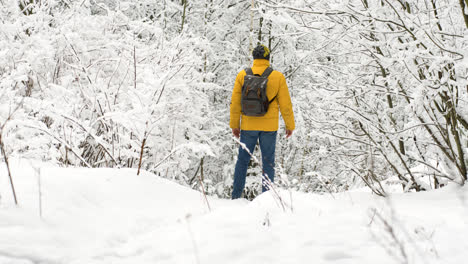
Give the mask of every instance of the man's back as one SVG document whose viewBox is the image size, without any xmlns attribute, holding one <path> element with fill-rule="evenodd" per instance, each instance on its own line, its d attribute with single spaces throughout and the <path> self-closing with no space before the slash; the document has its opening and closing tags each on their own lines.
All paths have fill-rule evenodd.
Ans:
<svg viewBox="0 0 468 264">
<path fill-rule="evenodd" d="M 267 91 L 267 96 L 270 100 L 276 97 L 269 106 L 268 111 L 265 115 L 260 117 L 243 115 L 241 112 L 241 106 L 242 88 L 246 74 L 245 69 L 238 73 L 236 78 L 231 100 L 230 117 L 231 115 L 230 126 L 232 128 L 239 128 L 242 130 L 278 131 L 279 109 L 286 124 L 286 129 L 290 130 L 294 130 L 295 127 L 291 101 L 288 89 L 284 75 L 278 71 L 273 71 L 268 78 Z M 252 68 L 252 73 L 260 75 L 271 65 L 267 59 L 255 59 Z"/>
</svg>

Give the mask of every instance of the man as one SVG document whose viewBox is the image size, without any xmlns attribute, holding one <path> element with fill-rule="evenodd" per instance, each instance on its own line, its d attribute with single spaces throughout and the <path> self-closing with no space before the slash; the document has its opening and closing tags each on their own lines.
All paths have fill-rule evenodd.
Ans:
<svg viewBox="0 0 468 264">
<path fill-rule="evenodd" d="M 272 183 L 274 180 L 274 165 L 276 140 L 280 111 L 286 126 L 286 137 L 289 138 L 292 134 L 295 127 L 294 118 L 290 96 L 284 75 L 277 71 L 273 71 L 268 77 L 266 93 L 269 100 L 273 100 L 269 105 L 268 110 L 264 116 L 247 116 L 241 113 L 241 106 L 242 88 L 244 81 L 244 77 L 248 74 L 243 70 L 237 74 L 232 95 L 230 109 L 230 125 L 233 134 L 236 138 L 240 138 L 240 142 L 244 144 L 249 153 L 241 146 L 239 149 L 239 153 L 235 169 L 233 186 L 232 199 L 237 199 L 241 197 L 245 184 L 247 169 L 251 157 L 258 140 L 261 149 L 263 170 L 262 185 L 262 193 L 268 190 L 268 181 L 265 177 L 269 178 Z M 254 61 L 251 69 L 253 74 L 260 75 L 270 66 L 270 51 L 266 46 L 260 45 L 254 49 L 252 53 Z"/>
</svg>

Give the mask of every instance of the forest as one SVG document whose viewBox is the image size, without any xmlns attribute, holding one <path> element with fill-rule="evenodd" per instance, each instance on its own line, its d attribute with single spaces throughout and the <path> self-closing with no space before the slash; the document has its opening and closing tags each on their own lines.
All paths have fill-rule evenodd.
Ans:
<svg viewBox="0 0 468 264">
<path fill-rule="evenodd" d="M 229 128 L 229 106 L 234 81 L 238 72 L 252 64 L 252 48 L 260 43 L 270 48 L 272 67 L 285 75 L 292 100 L 297 130 L 286 140 L 283 122 L 278 133 L 276 157 L 277 186 L 303 192 L 334 193 L 366 186 L 376 195 L 387 197 L 389 186 L 407 192 L 417 192 L 440 188 L 452 183 L 463 186 L 468 180 L 468 0 L 197 0 L 0 0 L 0 143 L 2 159 L 23 158 L 50 162 L 63 167 L 116 168 L 133 168 L 138 175 L 143 170 L 213 196 L 228 198 L 232 189 L 232 181 L 238 148 Z M 245 197 L 254 198 L 260 191 L 261 164 L 251 161 Z M 9 172 L 12 186 L 15 175 Z M 254 155 L 261 157 L 258 148 Z"/>
</svg>

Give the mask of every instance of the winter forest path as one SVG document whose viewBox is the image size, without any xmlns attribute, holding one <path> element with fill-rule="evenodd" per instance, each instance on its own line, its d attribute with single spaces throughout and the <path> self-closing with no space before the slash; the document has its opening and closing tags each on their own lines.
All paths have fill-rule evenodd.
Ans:
<svg viewBox="0 0 468 264">
<path fill-rule="evenodd" d="M 280 196 L 293 207 L 284 212 L 271 194 L 266 193 L 249 202 L 242 200 L 231 201 L 208 197 L 213 211 L 209 211 L 200 193 L 147 173 L 137 176 L 133 170 L 60 168 L 41 165 L 42 220 L 39 216 L 39 206 L 38 174 L 27 164 L 16 162 L 14 171 L 20 208 L 13 206 L 3 174 L 0 174 L 0 263 L 18 264 L 27 263 L 67 264 L 180 263 L 213 264 L 226 263 L 405 263 L 458 263 L 467 257 L 468 238 L 467 211 L 462 194 L 467 194 L 467 188 L 455 191 L 455 187 L 439 191 L 420 194 L 396 194 L 389 201 L 364 192 L 353 192 L 331 195 L 319 195 L 282 191 Z"/>
</svg>

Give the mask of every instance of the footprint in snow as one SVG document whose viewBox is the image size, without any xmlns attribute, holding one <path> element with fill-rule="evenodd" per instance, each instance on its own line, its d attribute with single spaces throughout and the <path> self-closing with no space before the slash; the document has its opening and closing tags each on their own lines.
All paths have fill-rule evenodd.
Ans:
<svg viewBox="0 0 468 264">
<path fill-rule="evenodd" d="M 327 260 L 331 261 L 343 259 L 353 258 L 353 256 L 345 253 L 344 252 L 334 251 L 330 251 L 326 253 L 323 256 L 324 259 Z"/>
</svg>

